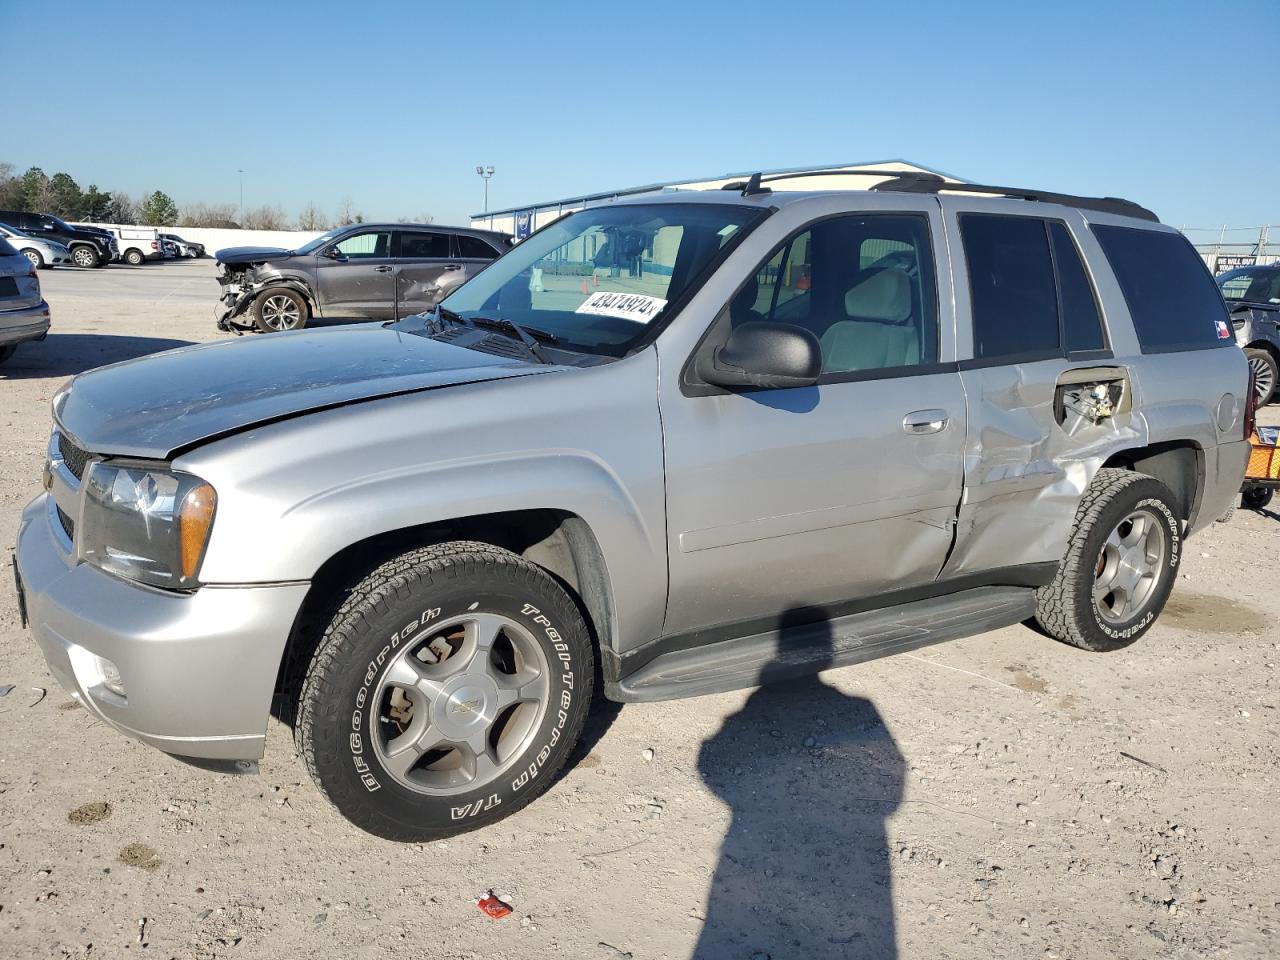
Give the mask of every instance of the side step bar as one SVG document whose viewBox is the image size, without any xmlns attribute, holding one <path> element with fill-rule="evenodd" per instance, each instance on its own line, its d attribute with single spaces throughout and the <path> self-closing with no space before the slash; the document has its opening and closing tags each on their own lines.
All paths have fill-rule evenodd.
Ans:
<svg viewBox="0 0 1280 960">
<path fill-rule="evenodd" d="M 608 698 L 625 702 L 659 701 L 741 689 L 871 660 L 1016 624 L 1034 615 L 1036 590 L 1026 587 L 992 586 L 969 589 L 958 593 L 840 617 L 836 619 L 727 640 L 663 654 L 620 681 L 606 685 Z"/>
</svg>

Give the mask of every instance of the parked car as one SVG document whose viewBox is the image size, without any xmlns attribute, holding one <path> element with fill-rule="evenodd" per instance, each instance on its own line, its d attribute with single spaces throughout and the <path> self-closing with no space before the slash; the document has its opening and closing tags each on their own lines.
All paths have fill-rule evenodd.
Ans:
<svg viewBox="0 0 1280 960">
<path fill-rule="evenodd" d="M 0 238 L 6 239 L 38 269 L 50 268 L 70 262 L 70 251 L 66 246 L 58 242 L 28 235 L 5 224 L 0 222 Z"/>
<path fill-rule="evenodd" d="M 352 822 L 385 838 L 422 841 L 493 823 L 540 795 L 572 752 L 597 687 L 613 701 L 649 701 L 743 688 L 1035 619 L 1047 634 L 1090 652 L 1125 648 L 1150 630 L 1176 583 L 1186 538 L 1213 523 L 1238 493 L 1248 453 L 1248 369 L 1211 276 L 1187 239 L 1135 204 L 897 175 L 873 191 L 770 192 L 757 175 L 733 191 L 636 198 L 575 212 L 536 232 L 425 314 L 378 326 L 358 325 L 189 347 L 80 374 L 54 398 L 47 489 L 25 509 L 15 548 L 21 598 L 52 673 L 96 718 L 170 753 L 250 767 L 262 754 L 273 695 L 322 793 Z M 297 258 L 379 250 L 402 226 L 325 236 Z M 236 259 L 283 268 L 286 256 Z"/>
<path fill-rule="evenodd" d="M 169 233 L 162 233 L 160 238 L 173 242 L 177 248 L 178 256 L 186 258 L 202 258 L 205 254 L 205 249 L 203 245 L 195 242 L 185 240 L 181 237 L 177 235 Z"/>
<path fill-rule="evenodd" d="M 9 359 L 20 343 L 45 339 L 50 328 L 50 309 L 42 296 L 35 265 L 5 239 L 0 239 L 0 364 Z"/>
<path fill-rule="evenodd" d="M 139 266 L 148 261 L 164 259 L 158 230 L 153 227 L 147 227 L 120 225 L 102 226 L 87 224 L 75 224 L 78 228 L 103 232 L 116 239 L 121 259 L 132 266 Z"/>
<path fill-rule="evenodd" d="M 163 255 L 165 259 L 177 259 L 180 255 L 179 249 L 177 244 L 168 240 L 160 240 L 163 251 Z"/>
<path fill-rule="evenodd" d="M 70 224 L 76 228 L 101 237 L 110 245 L 111 255 L 110 262 L 121 262 L 123 258 L 117 235 L 110 230 L 103 227 L 86 224 Z"/>
<path fill-rule="evenodd" d="M 119 249 L 114 239 L 101 231 L 90 229 L 75 228 L 54 215 L 0 210 L 0 221 L 29 235 L 56 241 L 68 247 L 73 264 L 82 267 L 103 267 L 118 257 Z"/>
<path fill-rule="evenodd" d="M 1280 263 L 1268 265 L 1243 267 L 1218 275 L 1216 280 L 1229 307 L 1236 341 L 1244 350 L 1254 375 L 1259 407 L 1275 398 L 1280 377 Z"/>
<path fill-rule="evenodd" d="M 431 309 L 452 290 L 489 264 L 510 246 L 510 238 L 503 234 L 453 227 L 363 223 L 331 230 L 294 251 L 247 246 L 216 251 L 224 310 L 218 321 L 218 329 L 272 332 L 303 328 L 313 315 L 393 319 Z M 248 312 L 253 324 L 237 323 L 236 319 Z"/>
</svg>

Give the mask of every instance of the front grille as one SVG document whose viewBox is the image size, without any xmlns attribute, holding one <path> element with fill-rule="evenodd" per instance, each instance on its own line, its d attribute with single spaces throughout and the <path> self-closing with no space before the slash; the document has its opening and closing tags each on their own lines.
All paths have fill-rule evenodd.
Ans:
<svg viewBox="0 0 1280 960">
<path fill-rule="evenodd" d="M 59 453 L 66 467 L 78 480 L 82 480 L 88 457 L 88 453 L 77 446 L 59 431 L 58 440 Z"/>
<path fill-rule="evenodd" d="M 69 539 L 74 540 L 74 522 L 71 517 L 66 514 L 59 506 L 56 510 L 59 521 L 64 531 Z"/>
</svg>

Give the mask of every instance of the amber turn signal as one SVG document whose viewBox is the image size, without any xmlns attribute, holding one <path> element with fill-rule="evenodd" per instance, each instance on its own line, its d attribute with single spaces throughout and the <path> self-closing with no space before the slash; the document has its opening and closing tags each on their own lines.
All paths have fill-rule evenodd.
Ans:
<svg viewBox="0 0 1280 960">
<path fill-rule="evenodd" d="M 216 504 L 216 494 L 212 486 L 206 483 L 194 488 L 187 493 L 182 502 L 179 515 L 180 549 L 180 569 L 183 580 L 190 580 L 194 578 L 199 567 L 212 525 Z"/>
</svg>

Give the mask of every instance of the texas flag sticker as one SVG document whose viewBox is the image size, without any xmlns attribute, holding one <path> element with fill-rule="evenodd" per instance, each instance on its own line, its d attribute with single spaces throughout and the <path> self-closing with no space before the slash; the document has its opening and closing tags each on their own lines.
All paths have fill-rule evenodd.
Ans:
<svg viewBox="0 0 1280 960">
<path fill-rule="evenodd" d="M 1217 338 L 1220 340 L 1224 340 L 1231 339 L 1232 336 L 1230 327 L 1226 321 L 1220 320 L 1216 321 Z"/>
</svg>

